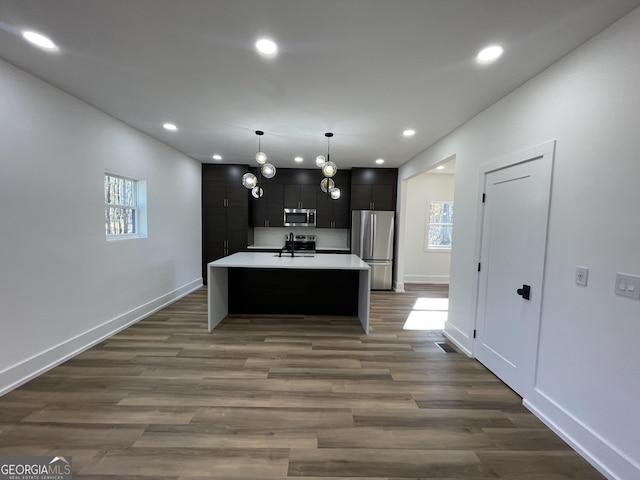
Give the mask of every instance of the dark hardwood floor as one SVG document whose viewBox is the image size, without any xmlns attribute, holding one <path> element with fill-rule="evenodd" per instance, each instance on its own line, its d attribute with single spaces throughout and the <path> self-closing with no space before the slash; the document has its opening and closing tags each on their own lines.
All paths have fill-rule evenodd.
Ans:
<svg viewBox="0 0 640 480">
<path fill-rule="evenodd" d="M 402 330 L 404 322 L 418 296 L 447 297 L 446 287 L 412 285 L 405 294 L 373 292 L 370 335 L 364 335 L 356 317 L 273 316 L 231 316 L 211 333 L 207 332 L 205 289 L 199 290 L 36 379 L 0 398 L 0 455 L 71 455 L 75 479 L 272 479 L 440 479 L 587 480 L 604 478 L 523 407 L 520 398 L 477 362 L 459 353 L 445 353 L 433 342 L 446 341 L 438 331 Z"/>
</svg>

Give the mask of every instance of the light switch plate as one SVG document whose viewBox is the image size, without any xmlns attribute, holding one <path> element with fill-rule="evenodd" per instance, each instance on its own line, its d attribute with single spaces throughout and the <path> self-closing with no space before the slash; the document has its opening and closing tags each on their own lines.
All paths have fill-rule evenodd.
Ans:
<svg viewBox="0 0 640 480">
<path fill-rule="evenodd" d="M 629 297 L 629 298 L 640 299 L 640 276 L 638 276 L 620 273 L 616 273 L 616 277 L 615 292 L 618 295 Z"/>
<path fill-rule="evenodd" d="M 576 267 L 576 272 L 575 283 L 579 285 L 585 286 L 587 285 L 588 277 L 588 268 L 586 267 Z"/>
</svg>

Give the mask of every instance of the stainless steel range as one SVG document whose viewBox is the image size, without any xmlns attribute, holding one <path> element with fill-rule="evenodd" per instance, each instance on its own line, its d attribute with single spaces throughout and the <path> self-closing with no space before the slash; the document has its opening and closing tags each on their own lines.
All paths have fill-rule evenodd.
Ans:
<svg viewBox="0 0 640 480">
<path fill-rule="evenodd" d="M 305 256 L 307 257 L 314 256 L 316 252 L 316 235 L 304 235 L 300 234 L 294 236 L 292 231 L 286 238 L 284 247 L 280 250 L 279 256 L 285 255 L 298 256 Z"/>
</svg>

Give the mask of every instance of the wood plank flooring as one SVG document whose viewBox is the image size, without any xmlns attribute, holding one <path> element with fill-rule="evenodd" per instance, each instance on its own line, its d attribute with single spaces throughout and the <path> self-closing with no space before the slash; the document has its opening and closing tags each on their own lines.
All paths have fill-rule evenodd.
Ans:
<svg viewBox="0 0 640 480">
<path fill-rule="evenodd" d="M 376 292 L 372 293 L 371 334 L 364 336 L 357 318 L 298 316 L 230 316 L 212 333 L 207 332 L 206 289 L 201 289 L 21 387 L 0 398 L 0 455 L 72 455 L 74 478 L 91 480 L 276 479 L 441 479 L 587 480 L 604 478 L 521 405 L 521 399 L 477 362 L 459 353 L 444 354 L 433 342 L 445 341 L 440 332 L 407 330 L 401 328 L 418 296 L 447 297 L 446 286 L 409 286 L 408 293 Z"/>
</svg>

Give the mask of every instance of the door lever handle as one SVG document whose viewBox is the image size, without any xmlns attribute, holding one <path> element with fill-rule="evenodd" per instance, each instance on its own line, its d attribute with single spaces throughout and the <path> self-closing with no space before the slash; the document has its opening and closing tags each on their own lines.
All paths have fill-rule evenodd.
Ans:
<svg viewBox="0 0 640 480">
<path fill-rule="evenodd" d="M 517 294 L 521 296 L 522 296 L 523 299 L 529 300 L 530 298 L 530 292 L 531 288 L 529 285 L 523 284 L 522 288 L 518 288 L 517 290 Z"/>
</svg>

